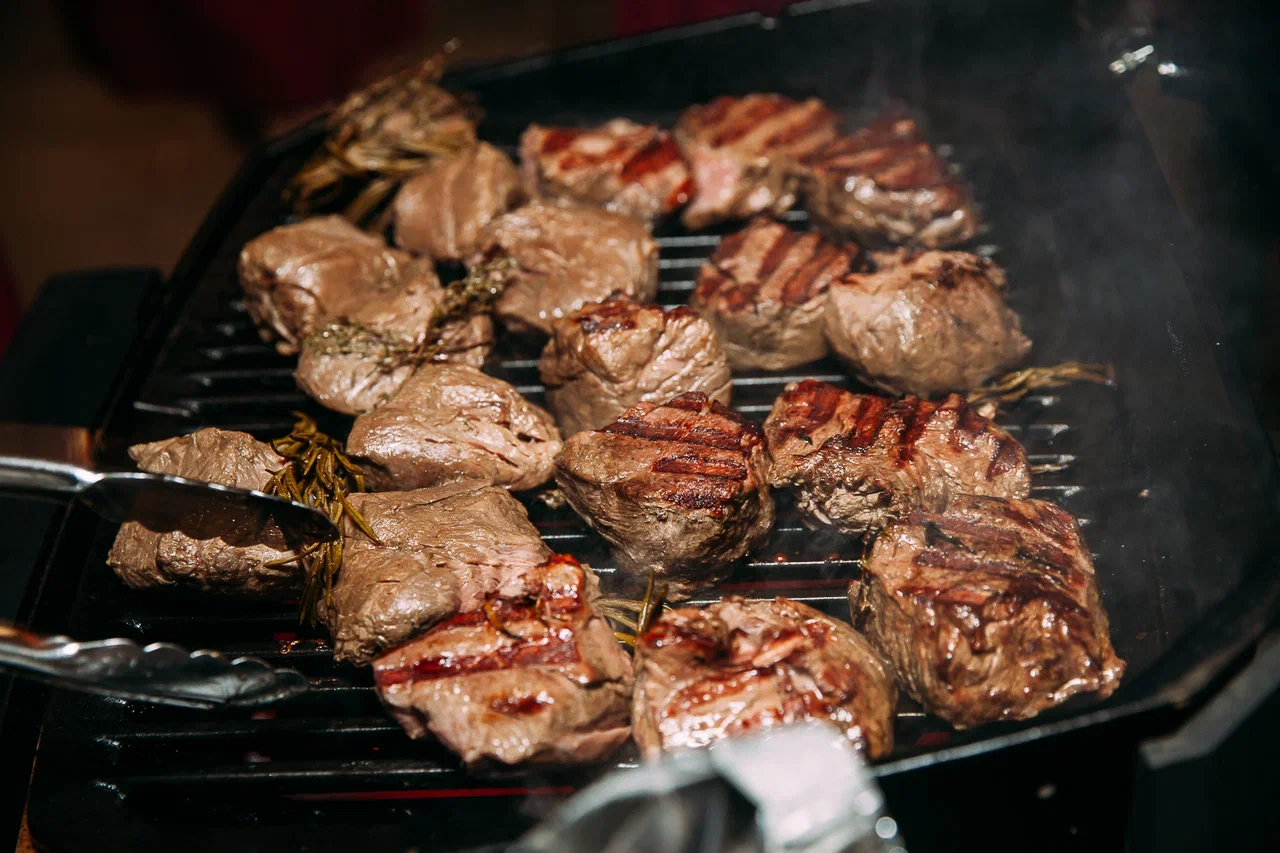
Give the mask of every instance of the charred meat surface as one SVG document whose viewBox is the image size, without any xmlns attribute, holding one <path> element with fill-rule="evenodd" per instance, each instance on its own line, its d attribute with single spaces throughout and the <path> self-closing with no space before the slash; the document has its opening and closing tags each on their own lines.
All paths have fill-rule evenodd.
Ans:
<svg viewBox="0 0 1280 853">
<path fill-rule="evenodd" d="M 824 313 L 829 286 L 848 272 L 859 251 L 855 245 L 837 246 L 816 233 L 797 234 L 786 226 L 759 216 L 747 228 L 724 238 L 707 263 L 702 266 L 689 304 L 707 318 L 719 335 L 733 370 L 782 370 L 817 360 L 829 354 L 824 328 Z"/>
<path fill-rule="evenodd" d="M 475 480 L 410 491 L 353 494 L 348 498 L 379 538 L 376 544 L 347 521 L 343 563 L 334 585 L 331 604 L 321 601 L 321 617 L 331 632 L 336 659 L 359 664 L 368 663 L 376 654 L 457 613 L 474 611 L 505 579 L 538 565 L 550 555 L 522 506 L 505 490 Z"/>
<path fill-rule="evenodd" d="M 672 132 L 692 171 L 695 188 L 694 197 L 681 216 L 689 229 L 698 229 L 724 220 L 746 218 L 759 213 L 780 214 L 794 205 L 796 198 L 798 161 L 837 137 L 840 117 L 817 99 L 797 101 L 775 94 L 754 94 L 743 97 L 720 97 L 707 104 L 689 107 L 681 116 Z"/>
<path fill-rule="evenodd" d="M 1030 491 L 1030 477 L 1025 451 L 1017 440 L 952 394 L 938 404 L 911 397 L 898 399 L 856 394 L 819 381 L 807 380 L 789 386 L 777 399 L 764 427 L 771 457 L 770 486 L 795 488 L 798 507 L 810 524 L 832 526 L 843 534 L 857 536 L 877 531 L 890 521 L 915 510 L 943 511 L 957 495 L 970 494 L 1023 499 Z"/>
<path fill-rule="evenodd" d="M 968 496 L 955 499 L 946 513 L 915 512 L 889 526 L 878 538 L 864 566 L 865 585 L 856 581 L 849 594 L 856 615 L 865 615 L 867 636 L 886 656 L 906 691 L 930 711 L 960 727 L 1028 718 L 1079 693 L 1093 692 L 1103 699 L 1116 689 L 1125 665 L 1114 653 L 1090 555 L 1075 519 L 1056 506 L 1045 501 Z"/>
<path fill-rule="evenodd" d="M 693 189 L 690 173 L 671 135 L 654 125 L 640 125 L 625 119 L 615 119 L 597 128 L 585 129 L 531 125 L 520 138 L 520 156 L 525 188 L 531 197 L 570 201 L 599 207 L 631 217 L 651 227 L 656 219 L 687 202 Z"/>
<path fill-rule="evenodd" d="M 642 304 L 624 296 L 615 296 L 601 303 L 591 305 L 553 324 L 552 333 L 539 362 L 539 373 L 546 388 L 547 402 L 564 436 L 607 426 L 637 402 L 664 402 L 685 392 L 701 392 L 720 404 L 729 404 L 732 384 L 729 365 L 712 326 L 691 309 L 681 306 L 667 310 L 653 304 Z"/>
<path fill-rule="evenodd" d="M 643 402 L 635 405 L 613 423 L 597 431 L 581 432 L 569 439 L 556 463 L 555 478 L 570 506 L 609 542 L 622 570 L 635 585 L 642 584 L 653 570 L 658 580 L 669 583 L 668 597 L 678 601 L 726 576 L 731 566 L 765 538 L 773 523 L 775 512 L 767 481 L 767 455 L 760 429 L 701 393 L 687 393 L 664 404 Z"/>
<path fill-rule="evenodd" d="M 356 419 L 346 444 L 348 454 L 363 467 L 370 490 L 417 489 L 461 479 L 477 479 L 514 490 L 534 488 L 550 478 L 554 458 L 563 445 L 551 414 L 525 400 L 511 385 L 467 365 L 427 364 L 421 366 L 385 404 Z"/>
<path fill-rule="evenodd" d="M 571 557 L 559 554 L 539 566 L 508 578 L 498 590 L 485 597 L 483 608 L 453 617 L 428 632 L 380 656 L 374 663 L 374 677 L 380 698 L 412 738 L 432 734 L 470 765 L 488 759 L 511 765 L 527 761 L 572 764 L 600 761 L 616 750 L 629 736 L 628 702 L 632 681 L 632 663 L 614 638 L 611 628 L 593 607 L 599 588 L 595 574 Z"/>
<path fill-rule="evenodd" d="M 785 598 L 757 601 L 728 597 L 706 608 L 686 607 L 665 612 L 637 642 L 635 689 L 632 710 L 633 734 L 643 754 L 653 759 L 665 750 L 706 747 L 723 738 L 744 735 L 796 722 L 823 720 L 835 724 L 870 759 L 889 754 L 893 745 L 893 718 L 897 692 L 889 666 L 855 629 L 806 605 Z"/>
<path fill-rule="evenodd" d="M 432 161 L 428 167 L 405 182 L 392 204 L 396 244 L 405 248 L 441 260 L 462 261 L 476 249 L 484 228 L 494 219 L 519 204 L 524 198 L 518 170 L 506 155 L 488 143 L 481 142 L 456 156 Z"/>
<path fill-rule="evenodd" d="M 658 246 L 643 225 L 625 216 L 586 206 L 560 206 L 536 201 L 496 219 L 487 229 L 473 264 L 499 255 L 513 259 L 517 267 L 494 308 L 494 315 L 513 332 L 549 334 L 553 321 L 618 292 L 646 301 L 657 293 Z"/>
<path fill-rule="evenodd" d="M 304 573 L 300 563 L 269 564 L 290 558 L 293 554 L 279 528 L 247 529 L 234 518 L 213 517 L 195 520 L 181 530 L 155 531 L 133 521 L 123 523 L 106 561 L 127 586 L 137 589 L 156 587 L 184 587 L 214 593 L 259 597 L 287 594 L 300 588 Z M 183 477 L 241 489 L 263 490 L 274 473 L 287 464 L 270 446 L 242 432 L 205 428 L 189 435 L 130 447 L 129 454 L 142 471 Z"/>
<path fill-rule="evenodd" d="M 1019 363 L 1031 349 L 1031 341 L 1022 333 L 1017 315 L 1004 303 L 1005 272 L 991 261 L 970 253 L 930 251 L 917 254 L 905 250 L 881 260 L 888 260 L 876 273 L 852 273 L 830 287 L 826 311 L 826 333 L 832 348 L 862 380 L 892 393 L 909 393 L 924 396 L 975 388 L 992 376 Z"/>
<path fill-rule="evenodd" d="M 871 241 L 915 244 L 931 248 L 955 245 L 975 235 L 979 221 L 967 188 L 954 176 L 948 165 L 921 137 L 913 120 L 895 112 L 884 116 L 873 125 L 829 143 L 805 159 L 805 203 L 818 225 L 828 231 Z"/>
</svg>

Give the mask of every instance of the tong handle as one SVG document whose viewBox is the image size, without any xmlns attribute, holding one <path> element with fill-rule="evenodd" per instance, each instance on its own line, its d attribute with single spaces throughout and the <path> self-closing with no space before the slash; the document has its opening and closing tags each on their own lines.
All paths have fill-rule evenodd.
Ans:
<svg viewBox="0 0 1280 853">
<path fill-rule="evenodd" d="M 0 493 L 11 495 L 66 501 L 80 494 L 97 482 L 100 476 L 95 472 L 69 464 L 42 459 L 28 458 L 17 456 L 0 456 Z"/>
</svg>

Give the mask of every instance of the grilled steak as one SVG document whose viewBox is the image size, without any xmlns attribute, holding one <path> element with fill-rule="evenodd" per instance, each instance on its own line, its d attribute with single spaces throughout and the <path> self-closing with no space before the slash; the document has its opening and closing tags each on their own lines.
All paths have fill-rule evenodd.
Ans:
<svg viewBox="0 0 1280 853">
<path fill-rule="evenodd" d="M 488 227 L 473 263 L 501 254 L 513 259 L 518 267 L 494 307 L 494 315 L 513 332 L 550 334 L 551 322 L 588 304 L 600 301 L 616 291 L 647 301 L 657 293 L 658 259 L 657 244 L 642 225 L 625 216 L 586 206 L 562 206 L 534 202 L 496 219 Z"/>
<path fill-rule="evenodd" d="M 599 586 L 594 574 L 571 557 L 559 554 L 540 566 L 510 578 L 486 598 L 483 609 L 455 616 L 419 637 L 382 655 L 374 662 L 374 677 L 381 699 L 414 739 L 431 733 L 470 765 L 489 758 L 509 765 L 524 762 L 584 763 L 602 760 L 629 737 L 628 701 L 632 680 L 631 663 L 606 622 L 593 609 Z"/>
<path fill-rule="evenodd" d="M 507 156 L 488 143 L 481 142 L 458 156 L 434 160 L 426 169 L 405 182 L 395 198 L 392 208 L 396 243 L 404 248 L 425 254 L 435 259 L 459 261 L 469 256 L 477 247 L 482 230 L 495 218 L 519 204 L 523 198 L 519 172 Z"/>
<path fill-rule="evenodd" d="M 783 370 L 823 358 L 829 350 L 824 331 L 824 311 L 830 283 L 846 274 L 859 251 L 856 246 L 836 246 L 815 233 L 797 234 L 786 226 L 759 216 L 746 229 L 724 238 L 708 262 L 702 266 L 690 304 L 711 322 L 723 343 L 731 367 L 737 370 Z"/>
<path fill-rule="evenodd" d="M 1003 270 L 988 260 L 968 253 L 930 251 L 919 254 L 902 251 L 891 264 L 874 273 L 850 274 L 831 286 L 826 309 L 826 332 L 832 348 L 862 380 L 893 393 L 911 393 L 923 396 L 973 388 L 994 374 L 1019 363 L 1031 349 L 1031 342 L 1021 331 L 1018 316 L 1003 303 L 1002 291 L 1006 282 Z"/>
<path fill-rule="evenodd" d="M 546 387 L 547 402 L 564 436 L 609 425 L 637 402 L 664 402 L 682 393 L 697 391 L 722 404 L 729 404 L 732 384 L 729 367 L 714 331 L 698 314 L 683 305 L 666 311 L 654 304 L 641 304 L 623 296 L 616 296 L 556 321 L 539 363 L 540 376 Z"/>
<path fill-rule="evenodd" d="M 871 759 L 891 752 L 893 743 L 893 717 L 897 691 L 888 667 L 868 642 L 853 628 L 803 604 L 780 597 L 771 601 L 750 601 L 734 596 L 704 608 L 688 607 L 665 612 L 636 643 L 636 682 L 631 715 L 635 740 L 646 757 L 656 757 L 664 750 L 704 747 L 726 738 L 802 721 L 823 720 L 836 724 Z"/>
<path fill-rule="evenodd" d="M 1005 431 L 967 406 L 959 395 L 951 395 L 939 404 L 912 397 L 897 399 L 854 394 L 823 382 L 807 380 L 789 385 L 776 402 L 764 425 L 771 457 L 770 486 L 796 488 L 797 505 L 810 524 L 831 525 L 843 534 L 856 536 L 877 531 L 893 519 L 915 510 L 942 511 L 956 495 L 972 494 L 1024 499 L 1030 491 L 1030 476 L 1023 447 Z"/>
<path fill-rule="evenodd" d="M 369 662 L 376 654 L 457 613 L 474 611 L 507 578 L 538 565 L 550 555 L 522 506 L 506 490 L 476 481 L 465 481 L 414 491 L 353 494 L 348 498 L 377 534 L 381 544 L 374 543 L 347 521 L 342 567 L 334 584 L 331 608 L 320 600 L 320 615 L 332 634 L 335 658 L 360 664 Z"/>
<path fill-rule="evenodd" d="M 897 113 L 889 113 L 868 128 L 833 141 L 805 159 L 804 202 L 818 224 L 828 231 L 861 239 L 916 244 L 933 248 L 954 245 L 975 235 L 979 222 L 969 193 L 938 154 L 922 140 L 915 122 Z"/>
<path fill-rule="evenodd" d="M 672 133 L 692 170 L 696 190 L 693 198 L 682 214 L 683 223 L 692 230 L 729 219 L 746 218 L 758 213 L 781 214 L 795 203 L 798 178 L 795 172 L 796 162 L 837 137 L 839 116 L 814 98 L 799 102 L 774 94 L 753 94 L 740 98 L 721 96 L 710 103 L 689 107 L 681 116 Z"/>
<path fill-rule="evenodd" d="M 385 404 L 356 419 L 347 441 L 347 452 L 360 462 L 371 490 L 417 489 L 469 477 L 515 490 L 537 487 L 551 477 L 553 459 L 561 448 L 561 438 L 550 414 L 525 400 L 511 385 L 466 365 L 426 364 L 420 367 Z"/>
<path fill-rule="evenodd" d="M 279 528 L 249 529 L 236 519 L 218 516 L 185 522 L 182 530 L 154 531 L 132 520 L 122 525 L 106 561 L 126 585 L 138 589 L 157 587 L 186 587 L 214 593 L 264 597 L 292 592 L 302 584 L 302 569 L 298 564 L 268 565 L 293 555 Z M 207 428 L 185 436 L 130 447 L 129 453 L 142 471 L 179 476 L 242 489 L 264 489 L 273 473 L 287 464 L 271 447 L 246 433 Z"/>
<path fill-rule="evenodd" d="M 668 598 L 678 601 L 726 576 L 731 565 L 763 540 L 774 522 L 774 506 L 766 479 L 767 454 L 759 428 L 700 393 L 687 393 L 664 404 L 640 402 L 603 430 L 579 433 L 568 440 L 556 464 L 555 478 L 570 505 L 610 543 L 621 570 L 634 582 L 646 581 L 652 569 L 659 580 L 669 582 Z"/>
<path fill-rule="evenodd" d="M 580 129 L 531 125 L 521 136 L 520 155 L 525 188 L 530 196 L 569 201 L 596 206 L 634 218 L 649 226 L 660 216 L 670 212 L 688 201 L 693 189 L 689 172 L 671 135 L 653 125 L 640 125 L 624 119 L 615 119 L 596 129 Z"/>
<path fill-rule="evenodd" d="M 849 593 L 855 611 L 865 610 L 868 638 L 884 652 L 905 690 L 930 711 L 963 728 L 991 721 L 1025 719 L 1078 693 L 1093 692 L 1104 698 L 1116 689 L 1125 665 L 1114 653 L 1091 559 L 1076 523 L 1066 512 L 1047 502 L 968 496 L 955 499 L 946 513 L 918 511 L 892 524 L 880 535 L 864 565 L 865 587 L 856 582 Z"/>
</svg>

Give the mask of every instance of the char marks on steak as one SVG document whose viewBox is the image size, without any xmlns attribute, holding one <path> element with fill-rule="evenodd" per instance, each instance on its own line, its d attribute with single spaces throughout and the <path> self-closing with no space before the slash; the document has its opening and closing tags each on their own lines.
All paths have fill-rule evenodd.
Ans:
<svg viewBox="0 0 1280 853">
<path fill-rule="evenodd" d="M 689 107 L 681 116 L 672 132 L 693 173 L 695 194 L 681 216 L 687 228 L 698 229 L 724 220 L 749 217 L 759 213 L 781 214 L 795 203 L 797 182 L 796 163 L 838 136 L 839 116 L 816 99 L 797 101 L 775 94 L 752 94 L 740 98 L 725 96 L 706 104 Z"/>
<path fill-rule="evenodd" d="M 915 510 L 943 511 L 956 495 L 969 494 L 1024 498 L 1030 491 L 1030 475 L 1024 449 L 1013 437 L 952 394 L 938 404 L 911 397 L 898 399 L 856 394 L 819 381 L 807 380 L 788 386 L 776 402 L 764 425 L 771 457 L 770 484 L 773 488 L 791 487 L 796 490 L 797 505 L 808 523 L 834 526 L 840 533 L 857 536 L 877 531 L 890 521 Z"/>
<path fill-rule="evenodd" d="M 736 370 L 783 370 L 820 359 L 830 351 L 824 332 L 824 311 L 830 284 L 847 273 L 860 252 L 857 246 L 832 244 L 817 233 L 798 234 L 784 225 L 759 216 L 743 230 L 724 238 L 707 263 L 702 266 L 689 304 L 711 321 L 722 342 L 731 367 Z"/>
<path fill-rule="evenodd" d="M 706 608 L 687 607 L 664 612 L 636 644 L 636 681 L 631 715 L 635 739 L 645 756 L 656 757 L 664 750 L 705 747 L 719 740 L 802 721 L 823 720 L 834 724 L 871 759 L 892 751 L 894 710 L 897 692 L 889 667 L 855 629 L 803 604 L 783 598 L 763 602 L 729 597 Z"/>
<path fill-rule="evenodd" d="M 667 310 L 653 304 L 643 304 L 617 294 L 602 303 L 590 305 L 552 325 L 552 337 L 545 346 L 538 365 L 540 376 L 546 387 L 547 402 L 565 438 L 583 430 L 603 429 L 636 403 L 643 401 L 661 403 L 685 392 L 701 392 L 720 404 L 729 404 L 732 385 L 730 369 L 713 328 L 701 316 L 683 305 Z"/>
<path fill-rule="evenodd" d="M 966 496 L 955 499 L 945 513 L 916 511 L 883 530 L 864 565 L 865 583 L 855 582 L 850 591 L 851 606 L 865 615 L 867 635 L 888 659 L 906 690 L 928 710 L 963 728 L 997 720 L 1026 719 L 1078 693 L 1093 692 L 1104 698 L 1116 689 L 1125 665 L 1114 653 L 1090 555 L 1073 517 L 1045 501 Z"/>
<path fill-rule="evenodd" d="M 623 574 L 636 586 L 643 585 L 652 569 L 658 580 L 668 582 L 668 596 L 676 601 L 723 578 L 734 564 L 765 538 L 774 521 L 774 507 L 767 481 L 767 454 L 760 429 L 701 393 L 686 393 L 665 404 L 640 402 L 603 430 L 581 432 L 569 439 L 556 463 L 555 478 L 570 505 L 609 542 Z"/>
<path fill-rule="evenodd" d="M 498 590 L 485 597 L 483 609 L 457 615 L 411 641 L 380 656 L 374 663 L 374 680 L 383 702 L 412 738 L 424 737 L 428 731 L 470 765 L 487 759 L 509 764 L 525 762 L 583 763 L 603 760 L 627 739 L 632 666 L 604 619 L 593 608 L 599 585 L 592 571 L 567 555 L 556 555 L 542 565 L 508 577 Z"/>
</svg>

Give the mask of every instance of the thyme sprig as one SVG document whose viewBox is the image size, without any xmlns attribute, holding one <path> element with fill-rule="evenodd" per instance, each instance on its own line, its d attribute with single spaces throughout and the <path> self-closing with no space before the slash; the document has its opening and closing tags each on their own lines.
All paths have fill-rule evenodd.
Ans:
<svg viewBox="0 0 1280 853">
<path fill-rule="evenodd" d="M 1015 402 L 1033 391 L 1063 387 L 1068 384 L 1081 381 L 1111 386 L 1116 383 L 1112 365 L 1080 362 L 1065 362 L 1060 364 L 1044 367 L 1025 368 L 1007 373 L 966 394 L 966 401 L 971 405 L 990 403 L 1002 404 Z"/>
</svg>

